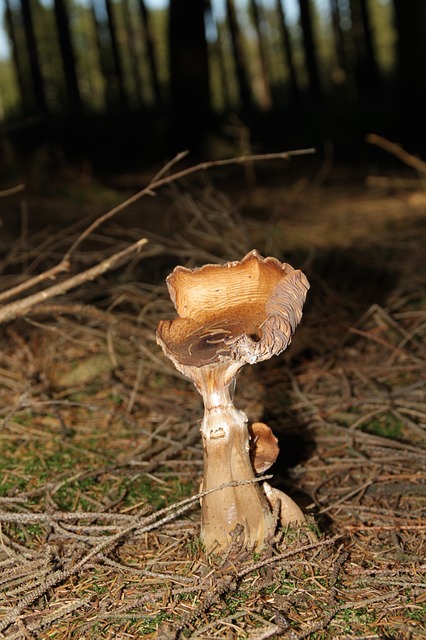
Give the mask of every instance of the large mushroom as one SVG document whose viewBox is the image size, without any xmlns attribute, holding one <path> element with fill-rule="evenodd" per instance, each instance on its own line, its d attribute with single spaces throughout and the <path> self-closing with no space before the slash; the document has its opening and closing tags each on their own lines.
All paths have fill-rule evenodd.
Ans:
<svg viewBox="0 0 426 640">
<path fill-rule="evenodd" d="M 214 551 L 220 552 L 228 547 L 236 526 L 240 524 L 245 548 L 261 548 L 276 526 L 272 508 L 280 508 L 282 524 L 303 520 L 303 513 L 288 496 L 264 483 L 255 482 L 255 472 L 263 473 L 274 461 L 278 453 L 277 442 L 267 424 L 256 423 L 248 427 L 248 417 L 234 406 L 233 397 L 237 373 L 242 366 L 255 363 L 279 354 L 289 345 L 293 333 L 302 316 L 302 308 L 310 285 L 303 273 L 272 257 L 263 258 L 254 249 L 240 261 L 207 265 L 193 270 L 179 266 L 166 278 L 169 292 L 178 314 L 177 319 L 160 321 L 157 331 L 157 342 L 179 371 L 192 380 L 204 400 L 204 416 L 201 429 L 203 442 L 204 462 L 203 491 L 219 488 L 202 498 L 202 540 L 208 553 Z M 253 481 L 239 485 L 238 481 Z"/>
</svg>

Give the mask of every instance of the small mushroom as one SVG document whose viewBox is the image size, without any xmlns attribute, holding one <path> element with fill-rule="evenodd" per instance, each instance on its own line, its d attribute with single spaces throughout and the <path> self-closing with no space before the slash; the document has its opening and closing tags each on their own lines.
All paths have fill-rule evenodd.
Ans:
<svg viewBox="0 0 426 640">
<path fill-rule="evenodd" d="M 255 422 L 248 426 L 250 439 L 250 458 L 256 474 L 264 473 L 268 469 L 274 464 L 279 454 L 278 439 L 274 436 L 270 427 L 264 423 L 259 422 Z"/>
<path fill-rule="evenodd" d="M 242 366 L 255 363 L 279 354 L 289 345 L 293 333 L 302 316 L 302 308 L 310 285 L 302 272 L 271 257 L 264 258 L 254 249 L 241 260 L 220 265 L 213 264 L 192 270 L 179 266 L 166 278 L 169 292 L 178 314 L 177 319 L 160 321 L 157 331 L 157 342 L 179 370 L 193 381 L 204 402 L 204 416 L 201 428 L 203 442 L 204 466 L 203 490 L 208 491 L 230 483 L 255 480 L 255 472 L 250 457 L 250 437 L 246 415 L 234 406 L 233 395 L 237 373 Z M 275 525 L 269 501 L 262 485 L 257 481 L 239 485 L 223 487 L 206 495 L 202 502 L 202 539 L 207 552 L 226 550 L 232 540 L 231 535 L 237 525 L 243 527 L 243 542 L 246 548 L 261 548 L 272 533 Z M 265 446 L 269 428 L 252 428 L 252 452 L 256 450 L 256 436 Z M 259 465 L 260 470 L 268 468 L 264 459 Z M 256 452 L 253 460 L 256 467 Z"/>
</svg>

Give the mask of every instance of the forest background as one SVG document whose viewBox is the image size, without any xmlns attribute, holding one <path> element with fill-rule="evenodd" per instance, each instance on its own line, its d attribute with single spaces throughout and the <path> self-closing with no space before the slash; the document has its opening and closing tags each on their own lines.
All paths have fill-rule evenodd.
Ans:
<svg viewBox="0 0 426 640">
<path fill-rule="evenodd" d="M 426 105 L 426 91 L 419 75 L 426 66 L 426 46 L 423 36 L 426 23 L 426 4 L 420 0 L 264 0 L 205 0 L 172 0 L 168 6 L 148 4 L 143 0 L 2 0 L 3 31 L 0 66 L 0 112 L 3 136 L 11 137 L 25 150 L 47 139 L 66 146 L 73 155 L 90 157 L 98 165 L 116 161 L 135 163 L 161 159 L 185 148 L 214 158 L 229 155 L 230 150 L 245 151 L 252 144 L 256 150 L 271 150 L 304 145 L 321 147 L 329 140 L 343 159 L 356 158 L 364 144 L 364 134 L 371 130 L 409 145 L 413 151 L 421 152 L 425 144 L 423 115 Z"/>
</svg>

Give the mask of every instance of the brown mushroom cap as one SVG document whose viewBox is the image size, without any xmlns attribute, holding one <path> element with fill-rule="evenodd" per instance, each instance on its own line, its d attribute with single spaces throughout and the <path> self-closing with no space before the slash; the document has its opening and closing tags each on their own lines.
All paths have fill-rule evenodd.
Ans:
<svg viewBox="0 0 426 640">
<path fill-rule="evenodd" d="M 209 364 L 235 361 L 252 364 L 280 353 L 289 345 L 293 333 L 302 316 L 302 308 L 310 285 L 303 273 L 271 257 L 264 258 L 254 249 L 241 260 L 220 265 L 213 264 L 192 270 L 178 266 L 167 279 L 170 296 L 177 310 L 178 319 L 161 321 L 157 330 L 157 340 L 167 355 L 178 365 L 201 367 Z"/>
<path fill-rule="evenodd" d="M 278 440 L 274 435 L 270 427 L 264 423 L 259 422 L 255 422 L 249 425 L 250 441 L 250 456 L 254 469 L 257 474 L 263 473 L 274 464 L 279 454 Z"/>
</svg>

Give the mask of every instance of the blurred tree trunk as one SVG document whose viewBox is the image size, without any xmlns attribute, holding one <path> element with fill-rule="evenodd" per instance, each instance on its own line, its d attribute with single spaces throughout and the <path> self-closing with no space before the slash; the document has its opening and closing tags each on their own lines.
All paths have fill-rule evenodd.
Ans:
<svg viewBox="0 0 426 640">
<path fill-rule="evenodd" d="M 256 0 L 250 0 L 249 5 L 251 16 L 257 37 L 257 47 L 260 69 L 260 107 L 267 110 L 272 108 L 272 97 L 269 76 L 265 42 L 263 37 L 261 25 L 261 17 L 259 7 Z"/>
<path fill-rule="evenodd" d="M 116 60 L 113 47 L 111 41 L 111 27 L 104 0 L 94 0 L 92 6 L 92 13 L 95 29 L 96 42 L 99 54 L 100 65 L 104 83 L 104 101 L 108 110 L 114 111 L 123 105 L 123 95 L 124 87 L 120 84 L 121 76 L 117 73 Z"/>
<path fill-rule="evenodd" d="M 369 92 L 377 87 L 380 79 L 373 40 L 369 10 L 367 4 L 367 0 L 350 0 L 350 4 L 352 24 L 352 31 L 355 49 L 356 60 L 355 69 L 355 78 L 359 93 Z"/>
<path fill-rule="evenodd" d="M 113 97 L 114 95 L 114 81 L 115 77 L 111 71 L 110 64 L 108 64 L 108 56 L 106 55 L 104 41 L 105 41 L 104 32 L 104 22 L 99 19 L 96 12 L 96 8 L 94 4 L 92 4 L 91 9 L 92 17 L 94 25 L 94 30 L 100 65 L 104 86 L 104 102 L 107 108 L 114 103 Z"/>
<path fill-rule="evenodd" d="M 303 37 L 305 61 L 309 82 L 309 90 L 311 99 L 317 102 L 321 100 L 322 94 L 317 57 L 312 21 L 311 8 L 310 0 L 299 0 L 300 16 L 300 21 Z"/>
<path fill-rule="evenodd" d="M 149 15 L 144 0 L 138 0 L 139 9 L 143 33 L 147 55 L 147 60 L 150 73 L 155 105 L 158 107 L 161 103 L 161 92 L 156 63 L 155 56 L 154 38 L 153 37 Z"/>
<path fill-rule="evenodd" d="M 216 65 L 216 72 L 221 80 L 218 84 L 217 90 L 221 98 L 223 108 L 226 113 L 232 110 L 232 101 L 229 88 L 229 79 L 227 69 L 227 56 L 224 48 L 223 35 L 222 31 L 224 24 L 217 20 L 214 9 L 210 0 L 206 0 L 207 10 L 205 16 L 206 20 L 207 32 L 210 28 L 211 33 L 215 33 L 216 37 L 209 44 L 209 52 L 210 60 L 213 59 Z"/>
<path fill-rule="evenodd" d="M 341 17 L 340 13 L 339 0 L 330 0 L 330 11 L 332 19 L 332 26 L 336 55 L 336 59 L 339 71 L 345 76 L 348 77 L 348 68 L 345 41 L 341 25 Z"/>
<path fill-rule="evenodd" d="M 133 25 L 131 12 L 131 8 L 129 4 L 129 0 L 122 0 L 121 3 L 127 48 L 127 53 L 132 76 L 134 84 L 134 94 L 135 100 L 138 106 L 143 105 L 143 81 L 141 73 L 141 69 L 138 58 L 139 43 L 136 36 Z"/>
<path fill-rule="evenodd" d="M 204 16 L 205 6 L 203 0 L 170 0 L 169 17 L 170 84 L 171 112 L 171 142 L 173 151 L 181 151 L 187 148 L 194 152 L 198 152 L 202 150 L 210 115 L 209 68 Z"/>
<path fill-rule="evenodd" d="M 76 63 L 71 34 L 68 8 L 65 0 L 54 0 L 54 7 L 63 66 L 69 105 L 73 112 L 78 112 L 81 108 L 81 101 L 77 75 L 76 68 Z"/>
<path fill-rule="evenodd" d="M 12 53 L 21 100 L 22 109 L 25 115 L 30 115 L 32 112 L 32 107 L 30 97 L 30 93 L 28 89 L 28 78 L 24 77 L 26 76 L 22 59 L 23 47 L 20 48 L 14 23 L 13 12 L 10 5 L 10 0 L 5 0 L 5 17 L 7 28 L 7 30 L 11 45 Z"/>
<path fill-rule="evenodd" d="M 292 44 L 289 29 L 288 27 L 284 10 L 281 0 L 276 0 L 276 7 L 279 17 L 279 24 L 284 52 L 290 80 L 290 87 L 294 104 L 295 106 L 299 103 L 300 95 L 300 91 L 294 61 Z"/>
<path fill-rule="evenodd" d="M 368 0 L 360 0 L 360 6 L 361 17 L 365 40 L 366 59 L 370 70 L 369 78 L 373 82 L 380 82 L 380 76 L 375 47 L 374 36 L 372 28 Z"/>
<path fill-rule="evenodd" d="M 217 41 L 214 44 L 214 50 L 216 54 L 219 72 L 222 81 L 220 88 L 222 93 L 223 99 L 224 110 L 228 112 L 233 109 L 231 94 L 229 88 L 229 79 L 226 66 L 226 55 L 224 51 L 223 40 L 221 32 L 220 25 L 216 22 Z"/>
<path fill-rule="evenodd" d="M 235 8 L 234 0 L 226 0 L 227 16 L 228 26 L 230 33 L 233 51 L 233 56 L 235 65 L 238 87 L 240 106 L 243 112 L 251 110 L 252 102 L 252 94 L 245 64 L 245 58 L 242 43 L 242 39 Z"/>
<path fill-rule="evenodd" d="M 42 113 L 46 111 L 46 103 L 43 79 L 41 70 L 34 29 L 30 0 L 21 0 L 22 16 L 26 40 L 28 58 L 34 94 L 35 106 L 36 110 Z"/>
<path fill-rule="evenodd" d="M 399 117 L 402 128 L 402 134 L 415 151 L 426 153 L 426 85 L 424 77 L 426 66 L 426 0 L 394 0 L 396 23 L 398 34 L 399 74 Z"/>
<path fill-rule="evenodd" d="M 114 73 L 117 82 L 120 101 L 120 105 L 124 110 L 127 106 L 127 98 L 125 88 L 124 78 L 118 42 L 114 13 L 111 0 L 105 0 L 105 5 L 107 13 L 107 18 L 112 58 L 113 59 Z"/>
</svg>

